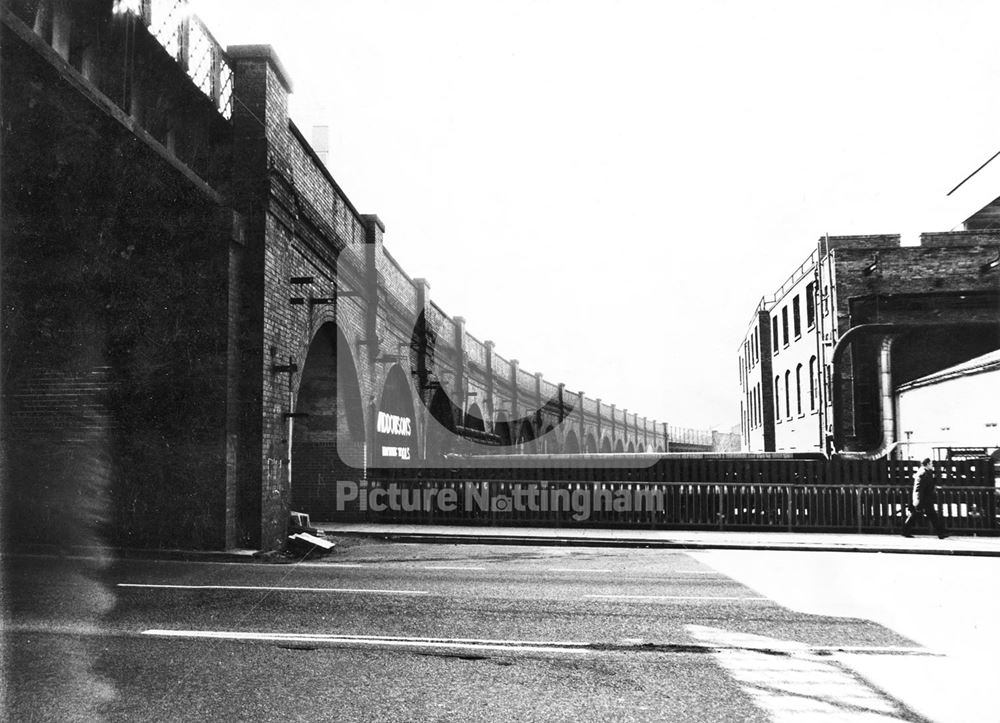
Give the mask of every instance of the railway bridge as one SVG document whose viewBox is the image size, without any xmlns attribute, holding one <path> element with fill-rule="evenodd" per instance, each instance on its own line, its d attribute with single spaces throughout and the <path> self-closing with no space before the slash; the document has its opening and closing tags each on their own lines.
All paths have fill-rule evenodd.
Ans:
<svg viewBox="0 0 1000 723">
<path fill-rule="evenodd" d="M 336 479 L 361 479 L 370 467 L 435 466 L 448 454 L 708 451 L 721 443 L 709 432 L 674 427 L 545 378 L 468 331 L 464 318 L 448 314 L 434 302 L 429 281 L 409 276 L 385 247 L 386 227 L 376 215 L 359 213 L 287 113 L 292 80 L 269 45 L 221 47 L 181 0 L 3 0 L 4 142 L 4 414 L 14 510 L 37 503 L 41 489 L 51 496 L 45 510 L 64 510 L 89 489 L 97 518 L 123 543 L 217 548 L 282 546 L 289 509 L 321 512 Z"/>
</svg>

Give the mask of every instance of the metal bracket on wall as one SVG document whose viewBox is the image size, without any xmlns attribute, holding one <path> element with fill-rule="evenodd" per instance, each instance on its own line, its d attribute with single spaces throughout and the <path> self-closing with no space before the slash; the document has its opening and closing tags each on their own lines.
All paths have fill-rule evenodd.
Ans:
<svg viewBox="0 0 1000 723">
<path fill-rule="evenodd" d="M 272 365 L 272 374 L 283 373 L 293 373 L 298 371 L 298 367 L 293 358 L 289 356 L 288 364 L 281 365 L 277 364 Z"/>
</svg>

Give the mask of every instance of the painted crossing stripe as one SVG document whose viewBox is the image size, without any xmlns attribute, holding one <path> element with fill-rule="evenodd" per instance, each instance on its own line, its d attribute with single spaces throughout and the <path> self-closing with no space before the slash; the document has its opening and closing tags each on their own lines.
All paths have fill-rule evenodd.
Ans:
<svg viewBox="0 0 1000 723">
<path fill-rule="evenodd" d="M 210 585 L 149 584 L 131 583 L 118 583 L 115 587 L 126 588 L 192 590 L 264 591 L 277 592 L 339 593 L 344 594 L 372 594 L 395 595 L 427 595 L 430 591 L 344 588 L 288 587 L 260 586 Z"/>
<path fill-rule="evenodd" d="M 374 636 L 274 633 L 229 631 L 168 630 L 152 629 L 143 631 L 143 635 L 154 637 L 259 642 L 296 643 L 312 643 L 343 647 L 354 646 L 371 646 L 495 651 L 510 652 L 558 652 L 587 653 L 589 643 L 545 641 L 516 641 Z"/>
<path fill-rule="evenodd" d="M 689 624 L 687 629 L 693 639 L 717 647 L 714 657 L 762 711 L 766 712 L 774 723 L 798 723 L 802 721 L 836 721 L 840 723 L 907 720 L 897 703 L 839 666 L 836 662 L 816 654 L 817 649 L 795 642 Z M 779 651 L 785 655 L 775 655 L 773 651 Z"/>
</svg>

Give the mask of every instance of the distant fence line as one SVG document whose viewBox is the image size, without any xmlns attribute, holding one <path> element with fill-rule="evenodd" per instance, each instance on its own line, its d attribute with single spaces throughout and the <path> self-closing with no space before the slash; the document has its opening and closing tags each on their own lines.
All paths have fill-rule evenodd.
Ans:
<svg viewBox="0 0 1000 723">
<path fill-rule="evenodd" d="M 811 485 L 632 482 L 565 482 L 532 480 L 378 479 L 361 482 L 356 494 L 334 515 L 333 519 L 391 523 L 450 524 L 503 526 L 610 527 L 641 529 L 701 529 L 745 531 L 889 532 L 900 531 L 911 492 L 910 485 Z M 997 534 L 997 492 L 991 487 L 952 485 L 939 488 L 937 495 L 938 508 L 950 532 Z"/>
<path fill-rule="evenodd" d="M 909 485 L 919 465 L 917 461 L 867 460 L 836 457 L 829 459 L 814 455 L 721 455 L 693 453 L 662 456 L 652 455 L 514 455 L 467 458 L 455 457 L 452 464 L 441 468 L 403 468 L 370 470 L 370 477 L 389 479 L 419 479 L 423 478 L 525 480 L 579 482 L 641 482 L 747 484 L 872 485 Z M 945 485 L 994 486 L 993 463 L 987 458 L 938 462 L 935 467 L 938 484 Z"/>
<path fill-rule="evenodd" d="M 691 454 L 652 459 L 650 464 L 636 465 L 641 457 L 581 456 L 567 461 L 554 456 L 525 458 L 519 467 L 513 456 L 499 463 L 491 459 L 465 468 L 370 470 L 367 480 L 339 483 L 325 510 L 315 510 L 316 519 L 407 523 L 682 529 L 889 532 L 900 530 L 918 462 L 904 461 L 780 457 L 772 458 Z M 997 495 L 992 461 L 983 459 L 942 462 L 937 466 L 938 504 L 947 526 L 955 532 L 997 534 Z"/>
</svg>

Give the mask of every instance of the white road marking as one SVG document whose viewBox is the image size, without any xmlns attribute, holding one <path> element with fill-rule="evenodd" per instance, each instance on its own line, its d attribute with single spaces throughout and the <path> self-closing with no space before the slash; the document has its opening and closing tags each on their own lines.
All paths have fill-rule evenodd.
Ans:
<svg viewBox="0 0 1000 723">
<path fill-rule="evenodd" d="M 660 600 L 698 600 L 721 601 L 766 601 L 770 598 L 762 597 L 736 596 L 682 596 L 660 595 L 637 595 L 615 594 L 590 594 L 583 596 L 587 598 L 604 599 L 637 599 Z"/>
<path fill-rule="evenodd" d="M 593 569 L 571 568 L 549 568 L 548 572 L 563 572 L 586 573 L 610 573 L 614 570 L 608 569 Z"/>
<path fill-rule="evenodd" d="M 416 595 L 427 595 L 430 591 L 370 589 L 295 587 L 249 586 L 221 585 L 194 585 L 118 583 L 116 587 L 129 588 L 199 590 L 263 591 L 358 594 Z"/>
<path fill-rule="evenodd" d="M 487 569 L 484 567 L 460 566 L 424 566 L 423 569 L 428 570 L 445 570 L 468 571 L 481 571 Z"/>
<path fill-rule="evenodd" d="M 719 647 L 713 655 L 750 696 L 758 707 L 767 713 L 775 723 L 800 723 L 804 721 L 828 721 L 861 722 L 906 720 L 897 704 L 849 673 L 829 657 L 817 655 L 815 649 L 800 643 L 688 624 L 687 629 L 696 641 Z M 785 654 L 779 655 L 765 651 L 777 651 Z"/>
<path fill-rule="evenodd" d="M 196 639 L 230 640 L 237 641 L 301 643 L 320 643 L 343 646 L 375 646 L 495 651 L 512 652 L 558 652 L 587 653 L 589 643 L 548 641 L 516 641 L 375 636 L 314 634 L 269 633 L 228 631 L 170 630 L 153 629 L 143 631 L 142 634 L 154 637 Z"/>
</svg>

